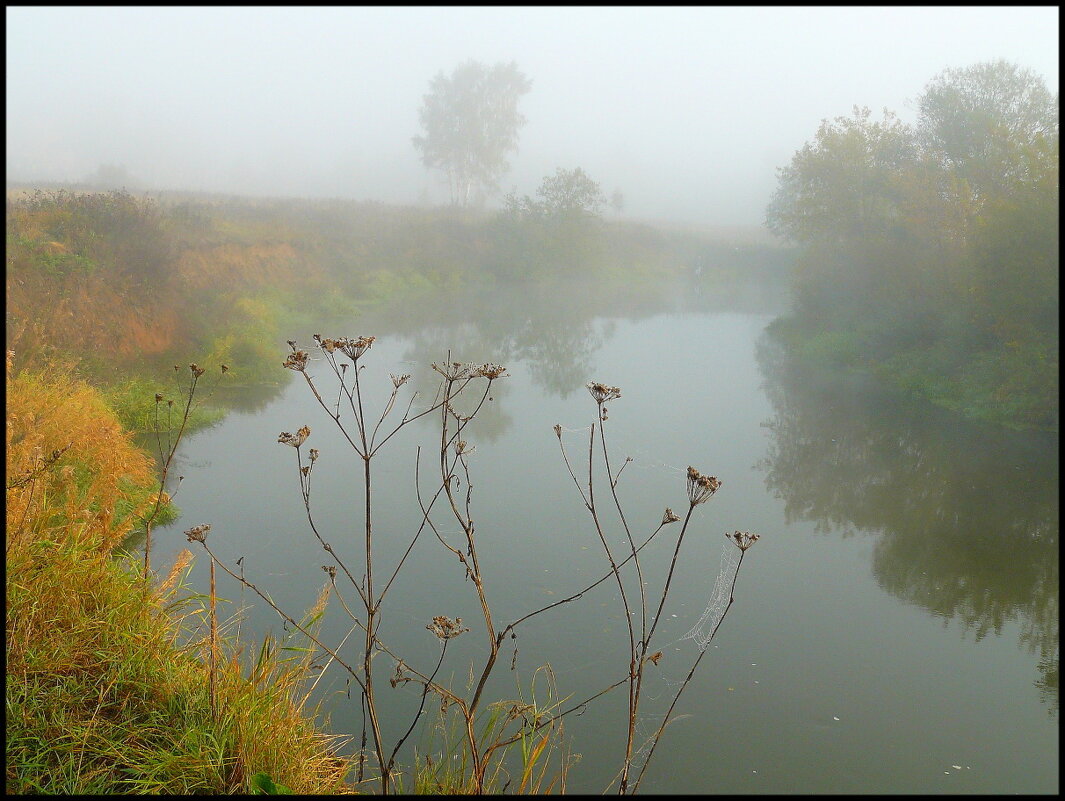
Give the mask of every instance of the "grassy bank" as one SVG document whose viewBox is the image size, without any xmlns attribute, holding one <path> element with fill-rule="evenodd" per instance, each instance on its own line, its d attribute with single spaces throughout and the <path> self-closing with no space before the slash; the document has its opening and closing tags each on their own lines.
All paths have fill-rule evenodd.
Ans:
<svg viewBox="0 0 1065 801">
<path fill-rule="evenodd" d="M 156 485 L 150 459 L 134 445 L 95 389 L 68 374 L 24 371 L 12 379 L 8 361 L 6 435 L 6 789 L 8 793 L 89 794 L 250 792 L 257 773 L 301 793 L 337 792 L 342 786 L 347 764 L 332 755 L 332 738 L 315 730 L 300 703 L 301 663 L 281 661 L 276 649 L 263 649 L 250 671 L 243 669 L 225 641 L 216 642 L 216 669 L 210 670 L 209 637 L 204 633 L 208 604 L 181 591 L 180 582 L 190 558 L 186 552 L 159 583 L 146 584 L 136 564 L 113 557 L 113 549 L 153 504 Z"/>
<path fill-rule="evenodd" d="M 799 358 L 816 367 L 868 374 L 915 397 L 968 418 L 1015 430 L 1058 430 L 1058 405 L 1057 352 L 1053 344 L 1011 342 L 976 353 L 954 351 L 948 341 L 888 352 L 878 343 L 878 335 L 853 328 L 824 330 L 795 318 L 779 318 L 770 325 L 770 334 L 793 351 Z"/>
</svg>

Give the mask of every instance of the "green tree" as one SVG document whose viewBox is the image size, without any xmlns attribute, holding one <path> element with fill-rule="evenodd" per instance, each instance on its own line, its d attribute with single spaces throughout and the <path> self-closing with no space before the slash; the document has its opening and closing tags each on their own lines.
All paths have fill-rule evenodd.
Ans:
<svg viewBox="0 0 1065 801">
<path fill-rule="evenodd" d="M 543 178 L 534 198 L 527 195 L 519 197 L 512 193 L 507 195 L 498 226 L 506 244 L 504 248 L 511 256 L 511 264 L 503 272 L 528 273 L 587 270 L 593 268 L 604 250 L 600 211 L 607 201 L 598 184 L 579 167 L 572 169 L 558 168 L 554 174 Z"/>
<path fill-rule="evenodd" d="M 852 117 L 837 117 L 834 121 L 823 120 L 814 141 L 796 152 L 789 165 L 778 170 L 778 187 L 767 210 L 766 224 L 775 233 L 797 243 L 862 239 L 884 230 L 899 214 L 897 176 L 904 167 L 914 162 L 917 152 L 912 130 L 886 109 L 882 121 L 872 121 L 870 109 L 854 107 Z"/>
<path fill-rule="evenodd" d="M 470 60 L 456 67 L 449 77 L 441 72 L 430 82 L 430 91 L 424 96 L 419 118 L 424 134 L 412 138 L 426 168 L 443 170 L 449 187 L 451 203 L 468 206 L 497 191 L 499 179 L 509 170 L 507 155 L 517 149 L 518 133 L 527 120 L 518 110 L 518 102 L 531 88 L 531 82 L 518 68 L 515 62 L 497 64 L 492 67 Z"/>
<path fill-rule="evenodd" d="M 1058 138 L 1058 97 L 1050 92 L 1043 79 L 1033 72 L 1002 60 L 981 63 L 962 69 L 949 69 L 939 74 L 928 84 L 919 100 L 918 134 L 925 150 L 943 169 L 966 183 L 979 200 L 1038 178 L 1047 165 L 1037 157 L 1045 153 L 1045 143 Z"/>
<path fill-rule="evenodd" d="M 570 218 L 577 219 L 598 217 L 606 201 L 599 184 L 590 178 L 581 167 L 570 170 L 559 167 L 554 175 L 545 176 L 537 190 L 536 200 L 527 195 L 519 198 L 511 192 L 505 199 L 505 206 L 509 213 L 526 218 Z"/>
<path fill-rule="evenodd" d="M 606 202 L 599 184 L 591 179 L 580 167 L 570 170 L 558 168 L 554 176 L 548 176 L 543 179 L 537 193 L 544 211 L 549 214 L 575 216 L 597 216 Z"/>
<path fill-rule="evenodd" d="M 1057 428 L 1059 142 L 1056 98 L 1032 72 L 1001 61 L 941 73 L 929 83 L 919 101 L 919 124 L 911 129 L 885 110 L 883 121 L 873 121 L 867 108 L 822 124 L 814 140 L 804 145 L 778 173 L 779 183 L 765 218 L 771 230 L 803 247 L 794 273 L 795 322 L 812 351 L 826 348 L 847 355 L 847 363 L 874 369 L 945 405 L 983 418 L 1048 428 Z"/>
</svg>

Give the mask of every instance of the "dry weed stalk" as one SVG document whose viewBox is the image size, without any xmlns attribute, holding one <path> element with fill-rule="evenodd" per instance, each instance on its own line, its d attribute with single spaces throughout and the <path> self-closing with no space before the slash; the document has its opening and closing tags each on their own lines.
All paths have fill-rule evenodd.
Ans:
<svg viewBox="0 0 1065 801">
<path fill-rule="evenodd" d="M 152 527 L 164 504 L 174 499 L 165 490 L 171 466 L 179 445 L 185 433 L 197 394 L 200 379 L 207 370 L 192 362 L 188 366 L 190 375 L 188 384 L 184 391 L 184 402 L 179 423 L 175 432 L 173 417 L 175 401 L 165 397 L 163 393 L 156 393 L 154 397 L 155 402 L 152 434 L 155 440 L 160 489 L 155 495 L 151 509 L 141 519 L 145 534 L 145 543 L 143 568 L 146 582 L 150 580 L 150 559 L 152 540 Z M 159 414 L 165 401 L 166 411 L 166 447 L 163 443 L 163 421 Z M 222 364 L 214 387 L 216 387 L 229 368 Z M 181 371 L 180 365 L 174 365 L 175 374 Z M 184 477 L 178 477 L 179 486 Z"/>
<path fill-rule="evenodd" d="M 588 511 L 610 570 L 574 594 L 535 610 L 499 628 L 495 622 L 479 554 L 472 510 L 471 447 L 465 431 L 491 397 L 492 383 L 508 375 L 504 366 L 447 360 L 431 366 L 441 377 L 437 394 L 426 407 L 416 411 L 414 392 L 399 419 L 385 425 L 396 408 L 398 393 L 411 376 L 390 375 L 392 390 L 380 413 L 371 419 L 364 404 L 363 360 L 376 338 L 326 338 L 315 334 L 315 342 L 338 387 L 335 401 L 329 402 L 309 368 L 312 356 L 292 341 L 283 366 L 301 374 L 319 406 L 362 461 L 363 504 L 357 537 L 359 565 L 355 570 L 319 530 L 312 509 L 312 481 L 320 450 L 306 447 L 312 431 L 304 424 L 295 433 L 281 432 L 277 442 L 293 448 L 305 515 L 312 532 L 333 563 L 321 566 L 352 628 L 338 647 L 329 647 L 248 580 L 218 561 L 206 542 L 207 524 L 187 531 L 190 541 L 199 541 L 223 570 L 262 599 L 349 675 L 359 688 L 363 725 L 356 781 L 366 781 L 367 751 L 372 755 L 383 795 L 400 789 L 395 757 L 418 723 L 431 693 L 439 698 L 441 712 L 456 711 L 471 775 L 462 785 L 466 792 L 483 793 L 498 779 L 509 747 L 520 743 L 524 763 L 519 790 L 541 785 L 547 767 L 531 785 L 533 770 L 552 735 L 560 735 L 562 719 L 624 684 L 628 689 L 627 736 L 618 792 L 635 792 L 646 768 L 646 760 L 633 783 L 635 732 L 647 663 L 657 666 L 663 652 L 649 650 L 671 588 L 681 547 L 696 507 L 708 501 L 721 486 L 720 480 L 689 467 L 687 480 L 688 508 L 675 539 L 670 567 L 654 601 L 649 598 L 640 553 L 664 529 L 682 518 L 667 507 L 656 527 L 637 545 L 616 491 L 627 460 L 614 472 L 605 435 L 606 403 L 622 397 L 620 388 L 594 382 L 587 386 L 597 406 L 597 421 L 590 426 L 587 454 L 587 483 L 579 480 L 563 447 L 562 457 Z M 520 624 L 546 611 L 577 600 L 604 581 L 616 583 L 626 619 L 629 656 L 625 674 L 590 697 L 562 709 L 562 699 L 546 704 L 483 705 L 484 691 L 506 640 Z M 471 665 L 468 695 L 436 682 L 451 640 L 471 630 L 460 620 L 437 614 L 425 627 L 441 642 L 440 656 L 430 671 L 419 670 L 395 653 L 379 637 L 382 603 L 425 529 L 456 559 L 477 597 L 487 650 L 479 667 Z M 415 486 L 422 520 L 396 564 L 384 571 L 374 553 L 373 461 L 383 446 L 408 424 L 436 412 L 439 428 L 432 493 L 423 492 L 421 447 L 415 461 Z M 420 684 L 422 691 L 411 724 L 390 748 L 385 744 L 380 723 L 374 657 L 382 652 L 395 663 L 390 685 Z M 601 497 L 597 497 L 594 465 L 601 459 L 612 509 L 626 535 L 627 549 L 618 555 L 611 550 Z M 680 695 L 688 685 L 705 651 L 701 651 L 654 736 L 646 759 L 652 755 Z M 433 511 L 439 505 L 459 527 L 459 542 L 451 541 Z M 349 636 L 358 630 L 362 635 L 357 658 L 345 658 L 340 653 Z M 734 541 L 742 555 L 758 536 L 737 532 Z M 472 412 L 459 413 L 456 401 L 469 395 Z M 483 712 L 489 722 L 479 730 L 476 724 Z M 562 427 L 554 430 L 562 446 Z M 559 775 L 564 787 L 566 762 Z"/>
</svg>

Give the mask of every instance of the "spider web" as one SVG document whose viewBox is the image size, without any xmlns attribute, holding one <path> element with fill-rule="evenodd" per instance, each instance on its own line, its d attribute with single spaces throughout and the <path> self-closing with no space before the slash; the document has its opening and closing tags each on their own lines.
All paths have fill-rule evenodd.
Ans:
<svg viewBox="0 0 1065 801">
<path fill-rule="evenodd" d="M 707 648 L 729 605 L 731 590 L 738 569 L 741 551 L 727 540 L 723 545 L 719 571 L 707 607 L 693 628 L 680 639 L 693 639 L 702 652 Z"/>
</svg>

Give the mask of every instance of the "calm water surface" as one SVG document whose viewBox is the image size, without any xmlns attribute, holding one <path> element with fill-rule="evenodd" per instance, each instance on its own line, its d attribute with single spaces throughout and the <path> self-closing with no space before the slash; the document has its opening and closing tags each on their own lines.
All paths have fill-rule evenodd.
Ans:
<svg viewBox="0 0 1065 801">
<path fill-rule="evenodd" d="M 605 566 L 597 536 L 560 454 L 555 423 L 572 462 L 581 464 L 595 408 L 583 385 L 591 379 L 622 387 L 606 426 L 615 466 L 632 456 L 617 487 L 636 535 L 654 530 L 666 505 L 684 514 L 687 465 L 722 479 L 720 492 L 696 511 L 654 646 L 665 654 L 650 676 L 639 735 L 651 733 L 699 651 L 685 636 L 712 595 L 725 531 L 748 530 L 763 535 L 744 560 L 732 607 L 655 754 L 641 791 L 660 793 L 1049 793 L 1058 791 L 1058 449 L 1056 436 L 1008 433 L 960 421 L 849 379 L 803 373 L 764 332 L 778 310 L 757 292 L 592 304 L 585 294 L 529 291 L 455 299 L 431 312 L 412 308 L 320 331 L 327 336 L 377 335 L 362 380 L 378 390 L 369 405 L 378 409 L 392 387 L 388 373 L 413 373 L 411 387 L 430 398 L 435 385 L 429 363 L 447 358 L 504 363 L 510 371 L 468 432 L 479 553 L 497 626 L 571 594 L 603 575 Z M 246 397 L 220 426 L 188 438 L 179 453 L 181 521 L 157 532 L 153 563 L 161 568 L 186 545 L 182 530 L 209 521 L 213 550 L 231 565 L 242 555 L 245 574 L 291 612 L 307 609 L 324 580 L 325 555 L 310 531 L 299 491 L 294 450 L 276 443 L 278 432 L 311 426 L 308 446 L 320 449 L 312 496 L 314 519 L 328 541 L 354 555 L 361 528 L 361 464 L 298 377 L 282 389 Z M 606 581 L 582 599 L 532 618 L 505 648 L 490 697 L 514 698 L 540 664 L 551 663 L 561 693 L 581 700 L 625 675 L 627 636 L 616 586 Z M 444 670 L 457 688 L 465 686 L 470 658 L 486 646 L 475 596 L 458 562 L 426 534 L 419 541 L 385 603 L 382 637 L 412 665 L 431 671 L 440 647 L 424 625 L 435 615 L 459 616 L 475 630 L 452 642 Z M 420 443 L 423 489 L 428 491 L 435 428 L 428 418 L 405 428 L 375 460 L 376 555 L 382 574 L 400 558 L 420 522 L 413 481 Z M 568 775 L 569 791 L 600 792 L 614 777 L 624 747 L 625 690 L 617 689 L 565 724 L 579 761 Z M 377 663 L 389 741 L 403 733 L 419 700 L 415 685 L 391 689 L 386 656 Z M 334 731 L 357 732 L 361 719 L 334 665 L 318 687 Z M 243 635 L 284 634 L 278 617 L 260 602 L 247 614 Z M 649 586 L 661 584 L 673 549 L 664 538 L 644 551 Z M 335 644 L 348 630 L 336 608 L 324 623 L 323 636 Z M 230 581 L 219 588 L 236 605 L 255 600 Z M 205 587 L 208 561 L 199 554 L 192 581 Z M 441 514 L 441 533 L 454 538 L 458 527 Z M 625 536 L 616 525 L 610 535 L 620 548 Z"/>
</svg>

